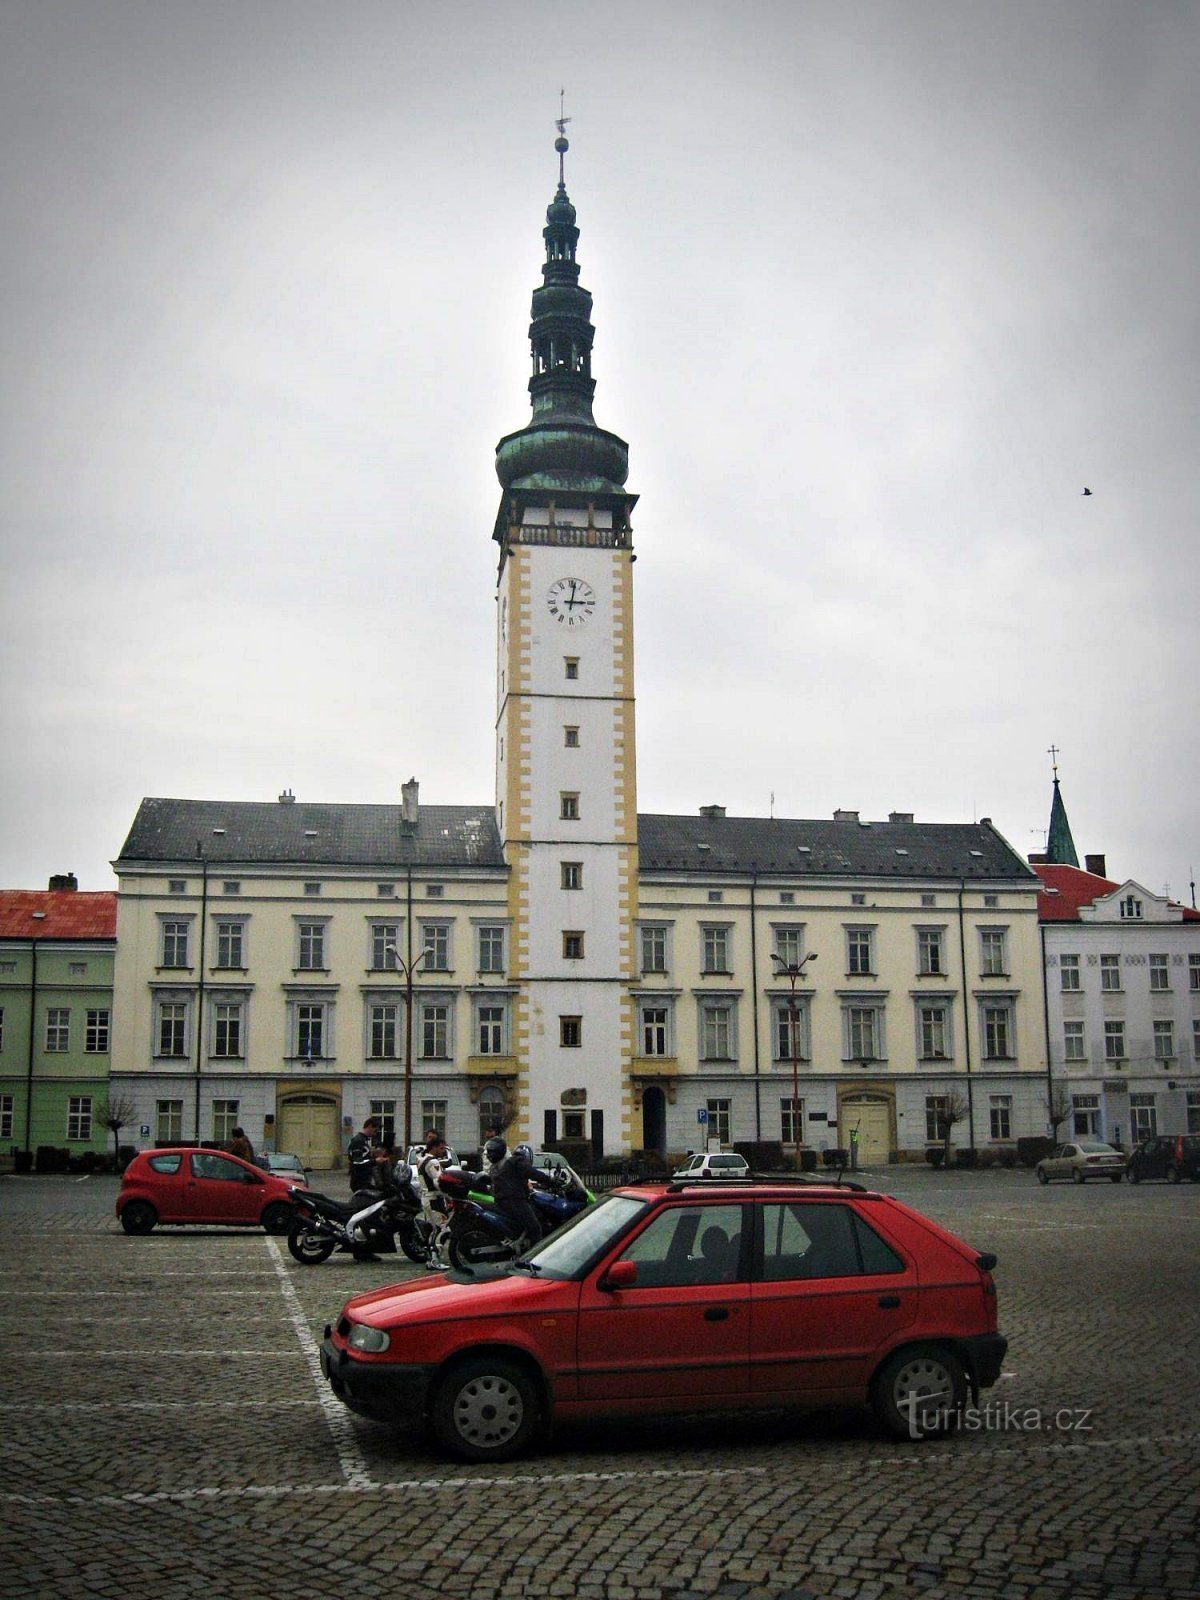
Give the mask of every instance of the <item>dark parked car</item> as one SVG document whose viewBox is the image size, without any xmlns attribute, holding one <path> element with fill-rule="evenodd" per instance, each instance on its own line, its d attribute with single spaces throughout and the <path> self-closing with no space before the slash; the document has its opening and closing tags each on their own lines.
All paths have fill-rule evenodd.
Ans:
<svg viewBox="0 0 1200 1600">
<path fill-rule="evenodd" d="M 1158 1135 L 1146 1139 L 1131 1152 L 1127 1164 L 1127 1177 L 1132 1184 L 1146 1179 L 1165 1179 L 1176 1184 L 1184 1177 L 1200 1182 L 1200 1135 L 1186 1135 Z"/>
<path fill-rule="evenodd" d="M 294 1214 L 289 1198 L 292 1184 L 266 1173 L 251 1163 L 221 1151 L 191 1148 L 161 1148 L 139 1152 L 125 1170 L 116 1203 L 116 1213 L 127 1234 L 149 1234 L 157 1224 L 198 1224 L 222 1226 L 261 1226 L 269 1233 L 286 1234 Z"/>
<path fill-rule="evenodd" d="M 897 1437 L 917 1439 L 953 1432 L 969 1396 L 996 1382 L 1007 1343 L 998 1330 L 993 1255 L 982 1254 L 894 1198 L 859 1188 L 782 1180 L 689 1180 L 637 1184 L 612 1192 L 509 1267 L 488 1278 L 441 1274 L 352 1298 L 326 1333 L 320 1359 L 335 1395 L 356 1412 L 391 1424 L 427 1423 L 443 1448 L 470 1461 L 503 1460 L 549 1432 L 554 1420 L 867 1404 Z"/>
</svg>

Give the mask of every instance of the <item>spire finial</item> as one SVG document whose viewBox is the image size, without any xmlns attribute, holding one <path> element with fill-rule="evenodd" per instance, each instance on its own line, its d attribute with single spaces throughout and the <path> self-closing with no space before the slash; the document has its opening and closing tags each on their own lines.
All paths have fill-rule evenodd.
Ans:
<svg viewBox="0 0 1200 1600">
<path fill-rule="evenodd" d="M 1056 745 L 1052 744 L 1048 749 L 1047 753 L 1051 754 L 1053 776 L 1056 782 L 1058 778 L 1057 754 L 1059 753 L 1059 749 Z"/>
<path fill-rule="evenodd" d="M 555 142 L 555 148 L 559 156 L 559 190 L 565 189 L 565 175 L 564 162 L 565 154 L 569 147 L 569 143 L 565 135 L 565 127 L 572 119 L 565 116 L 564 108 L 565 96 L 565 89 L 560 89 L 560 115 L 556 122 L 558 136 Z"/>
</svg>

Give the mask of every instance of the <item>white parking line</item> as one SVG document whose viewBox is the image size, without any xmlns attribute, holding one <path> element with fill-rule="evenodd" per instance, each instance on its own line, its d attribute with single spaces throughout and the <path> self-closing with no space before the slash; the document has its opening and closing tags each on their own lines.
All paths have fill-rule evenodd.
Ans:
<svg viewBox="0 0 1200 1600">
<path fill-rule="evenodd" d="M 279 1283 L 287 1313 L 304 1357 L 336 1451 L 346 1488 L 360 1490 L 374 1487 L 361 1452 L 348 1411 L 333 1394 L 321 1370 L 319 1348 L 311 1332 L 277 1242 L 269 1237 L 266 1242 Z"/>
<path fill-rule="evenodd" d="M 306 1497 L 318 1498 L 362 1492 L 395 1495 L 426 1491 L 433 1493 L 483 1491 L 493 1494 L 497 1487 L 563 1488 L 575 1485 L 690 1480 L 707 1482 L 724 1478 L 778 1477 L 778 1463 L 768 1466 L 744 1466 L 720 1468 L 657 1468 L 648 1470 L 576 1471 L 505 1474 L 494 1472 L 385 1481 L 373 1480 L 363 1470 L 360 1481 L 340 1484 L 292 1484 L 261 1486 L 203 1487 L 184 1490 L 139 1491 L 118 1495 L 34 1495 L 0 1492 L 0 1505 L 33 1505 L 58 1506 L 151 1504 Z M 879 1472 L 889 1468 L 907 1475 L 916 1467 L 943 1468 L 956 1475 L 962 1470 L 958 1448 L 952 1445 L 944 1449 L 930 1448 L 917 1452 L 904 1449 L 866 1457 L 856 1456 L 834 1463 L 825 1458 L 812 1463 L 814 1473 L 826 1481 L 832 1474 L 860 1476 L 866 1471 Z M 1085 1454 L 1089 1452 L 1150 1451 L 1177 1448 L 1191 1461 L 1200 1442 L 1199 1434 L 1172 1434 L 1066 1444 L 1050 1443 L 1027 1448 L 1005 1447 L 991 1451 L 995 1456 Z"/>
</svg>

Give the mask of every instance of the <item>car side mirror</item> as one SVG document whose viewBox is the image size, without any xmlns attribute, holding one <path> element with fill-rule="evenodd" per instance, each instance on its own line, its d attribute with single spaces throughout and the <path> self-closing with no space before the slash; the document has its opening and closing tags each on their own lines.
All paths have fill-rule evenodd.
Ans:
<svg viewBox="0 0 1200 1600">
<path fill-rule="evenodd" d="M 602 1277 L 598 1285 L 601 1290 L 609 1292 L 634 1286 L 637 1281 L 637 1264 L 627 1258 L 614 1263 Z"/>
</svg>

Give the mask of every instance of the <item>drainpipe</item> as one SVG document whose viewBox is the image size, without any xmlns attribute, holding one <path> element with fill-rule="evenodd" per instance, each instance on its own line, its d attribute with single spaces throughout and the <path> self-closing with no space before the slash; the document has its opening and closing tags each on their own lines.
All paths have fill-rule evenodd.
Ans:
<svg viewBox="0 0 1200 1600">
<path fill-rule="evenodd" d="M 1041 967 L 1044 1031 L 1046 1054 L 1046 1098 L 1047 1122 L 1053 1116 L 1053 1081 L 1047 975 L 1046 929 L 1044 924 L 1039 925 L 1039 936 L 1041 948 Z M 1058 1125 L 1054 1125 L 1054 1134 Z"/>
<path fill-rule="evenodd" d="M 195 1019 L 196 1041 L 196 1064 L 194 1094 L 194 1135 L 198 1146 L 201 1140 L 200 1127 L 201 1083 L 204 1042 L 204 976 L 207 893 L 207 860 L 201 856 L 201 844 L 197 841 L 196 853 L 201 857 L 202 875 L 202 888 L 198 959 L 197 1013 Z"/>
<path fill-rule="evenodd" d="M 755 1142 L 761 1142 L 760 1045 L 757 942 L 756 897 L 755 893 L 757 874 L 756 868 L 752 868 L 750 886 L 751 932 L 751 960 L 752 970 L 751 993 L 753 997 L 753 1045 L 755 1112 Z"/>
<path fill-rule="evenodd" d="M 31 970 L 26 1097 L 25 1133 L 24 1146 L 26 1152 L 31 1152 L 32 1101 L 33 1097 L 35 1052 L 36 1022 L 37 970 L 38 945 L 36 939 L 31 939 Z"/>
<path fill-rule="evenodd" d="M 967 969 L 965 945 L 965 928 L 964 907 L 965 879 L 960 879 L 958 894 L 958 916 L 960 939 L 960 955 L 963 995 L 963 1013 L 966 1081 L 968 1108 L 969 1136 L 969 1147 L 973 1153 L 975 1148 L 972 1065 L 970 1034 L 970 1003 L 967 984 Z"/>
</svg>

